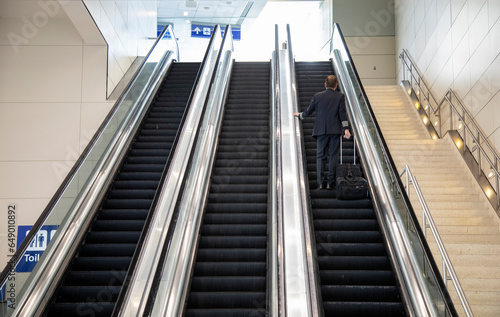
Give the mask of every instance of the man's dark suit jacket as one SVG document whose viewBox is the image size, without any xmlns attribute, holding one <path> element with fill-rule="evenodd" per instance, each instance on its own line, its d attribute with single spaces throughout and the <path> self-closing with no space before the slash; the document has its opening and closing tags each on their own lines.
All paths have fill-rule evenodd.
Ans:
<svg viewBox="0 0 500 317">
<path fill-rule="evenodd" d="M 315 122 L 313 132 L 313 136 L 317 136 L 327 134 L 343 134 L 343 127 L 348 127 L 348 120 L 345 105 L 345 98 L 343 93 L 335 91 L 331 87 L 314 95 L 308 107 L 298 118 L 302 119 L 309 116 L 316 111 Z"/>
</svg>

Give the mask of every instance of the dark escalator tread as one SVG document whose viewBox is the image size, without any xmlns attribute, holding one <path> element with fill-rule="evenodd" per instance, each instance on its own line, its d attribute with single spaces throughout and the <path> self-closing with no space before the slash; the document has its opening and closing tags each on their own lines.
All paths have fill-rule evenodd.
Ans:
<svg viewBox="0 0 500 317">
<path fill-rule="evenodd" d="M 234 63 L 232 76 L 211 177 L 211 183 L 203 223 L 201 227 L 199 245 L 186 307 L 185 316 L 266 316 L 267 230 L 269 155 L 269 89 L 270 63 Z"/>
<path fill-rule="evenodd" d="M 162 84 L 157 95 L 152 102 L 124 159 L 85 237 L 48 306 L 44 314 L 46 316 L 110 316 L 123 285 L 154 198 L 159 186 L 159 181 L 164 170 L 175 138 L 179 130 L 184 112 L 200 63 L 174 63 Z"/>
<path fill-rule="evenodd" d="M 371 199 L 367 198 L 359 200 L 339 200 L 335 198 L 335 192 L 324 190 L 311 190 L 310 194 L 314 228 L 316 241 L 317 260 L 319 271 L 324 312 L 326 316 L 405 316 L 405 309 L 402 303 L 395 275 L 373 207 Z M 314 94 L 324 89 L 323 84 L 325 77 L 333 73 L 331 62 L 304 62 L 296 64 L 297 85 L 301 112 L 306 109 Z M 300 122 L 303 130 L 309 184 L 312 188 L 316 188 L 316 141 L 312 136 L 312 129 L 314 125 L 314 118 L 307 118 Z M 344 141 L 343 162 L 354 163 L 354 144 L 352 140 Z M 359 163 L 358 156 L 355 163 Z"/>
<path fill-rule="evenodd" d="M 105 301 L 104 299 L 99 300 L 96 296 L 87 301 L 74 303 L 56 303 L 51 305 L 48 315 L 52 316 L 77 317 L 85 316 L 102 317 L 110 317 L 114 308 L 115 304 L 114 302 Z M 103 297 L 107 296 L 103 293 Z"/>
<path fill-rule="evenodd" d="M 254 307 L 245 309 L 224 308 L 210 309 L 189 309 L 184 316 L 187 317 L 247 317 L 251 316 L 254 317 L 267 316 L 266 305 L 265 301 L 261 302 L 254 303 Z"/>
<path fill-rule="evenodd" d="M 324 308 L 325 316 L 333 316 L 356 317 L 362 316 L 379 317 L 402 316 L 406 316 L 405 308 L 401 302 L 354 302 L 350 301 L 348 302 L 324 302 Z"/>
</svg>

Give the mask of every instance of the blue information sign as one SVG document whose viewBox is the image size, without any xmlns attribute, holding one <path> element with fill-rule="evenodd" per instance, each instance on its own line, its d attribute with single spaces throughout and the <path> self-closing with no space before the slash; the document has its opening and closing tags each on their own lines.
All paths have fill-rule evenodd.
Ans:
<svg viewBox="0 0 500 317">
<path fill-rule="evenodd" d="M 209 38 L 211 37 L 214 30 L 214 26 L 204 25 L 195 24 L 191 24 L 191 37 L 204 38 Z M 241 38 L 241 28 L 234 28 L 232 27 L 233 40 L 240 40 Z M 225 27 L 224 27 L 221 32 L 223 36 Z"/>
<path fill-rule="evenodd" d="M 45 250 L 48 244 L 56 232 L 58 227 L 57 225 L 44 225 L 38 232 L 17 265 L 16 270 L 18 272 L 31 272 L 39 260 L 41 255 Z M 18 226 L 17 246 L 19 246 L 32 228 L 32 226 Z"/>
</svg>

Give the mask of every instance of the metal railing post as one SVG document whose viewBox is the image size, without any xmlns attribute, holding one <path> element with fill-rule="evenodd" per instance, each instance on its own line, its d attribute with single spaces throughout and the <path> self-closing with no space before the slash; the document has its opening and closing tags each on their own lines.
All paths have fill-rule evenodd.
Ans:
<svg viewBox="0 0 500 317">
<path fill-rule="evenodd" d="M 467 317 L 473 316 L 473 314 L 462 287 L 447 253 L 443 243 L 423 195 L 416 179 L 408 165 L 405 166 L 400 174 L 401 178 L 405 173 L 407 186 L 406 190 L 409 197 L 409 187 L 410 181 L 413 186 L 422 208 L 422 230 L 425 237 L 426 235 L 426 228 L 430 229 L 442 258 L 442 276 L 445 285 L 447 288 L 447 281 L 451 280 L 458 295 L 460 301 Z"/>
</svg>

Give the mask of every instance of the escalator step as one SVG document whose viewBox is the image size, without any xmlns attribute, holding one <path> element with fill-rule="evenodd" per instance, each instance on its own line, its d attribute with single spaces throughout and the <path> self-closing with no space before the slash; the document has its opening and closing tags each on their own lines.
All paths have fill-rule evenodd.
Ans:
<svg viewBox="0 0 500 317">
<path fill-rule="evenodd" d="M 95 296 L 95 294 L 99 294 L 101 300 L 108 302 L 115 302 L 121 289 L 121 286 L 87 286 L 83 287 L 79 286 L 64 286 L 60 289 L 58 298 L 60 301 L 69 302 L 83 302 L 87 301 Z"/>
<path fill-rule="evenodd" d="M 399 292 L 397 288 L 393 286 L 366 286 L 362 285 L 360 286 L 324 286 L 321 288 L 321 292 L 331 298 L 335 298 L 336 302 L 341 302 L 349 300 L 351 298 L 357 298 L 359 302 L 392 302 L 400 300 L 399 297 Z"/>
<path fill-rule="evenodd" d="M 120 271 L 71 271 L 66 275 L 65 284 L 67 286 L 79 286 L 83 285 L 92 286 L 105 286 L 122 285 L 123 281 L 125 280 L 126 272 Z"/>
<path fill-rule="evenodd" d="M 217 292 L 226 292 L 230 291 L 234 292 L 245 291 L 258 291 L 266 288 L 266 278 L 258 276 L 256 277 L 239 277 L 229 276 L 219 277 L 221 276 L 214 277 L 208 276 L 210 277 L 195 277 L 191 283 L 191 290 L 197 292 L 203 292 L 209 290 L 213 290 Z"/>
<path fill-rule="evenodd" d="M 126 270 L 131 262 L 131 257 L 114 257 L 108 256 L 98 257 L 92 256 L 94 257 L 78 257 L 74 259 L 73 270 L 80 271 L 97 271 L 120 270 Z"/>
<path fill-rule="evenodd" d="M 403 304 L 400 302 L 393 303 L 387 302 L 354 302 L 351 301 L 347 302 L 325 302 L 324 307 L 325 315 L 336 316 L 354 317 L 363 316 L 379 317 L 398 316 L 404 316 L 406 315 Z"/>
<path fill-rule="evenodd" d="M 390 270 L 343 270 L 322 270 L 320 274 L 322 285 L 370 285 L 393 286 L 395 285 L 395 280 L 393 272 Z"/>
</svg>

